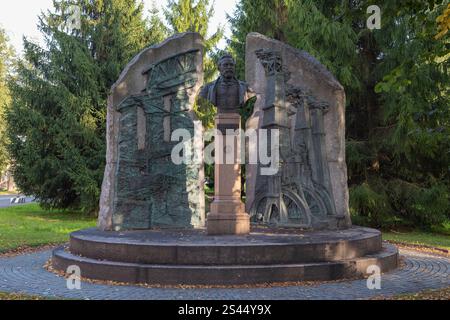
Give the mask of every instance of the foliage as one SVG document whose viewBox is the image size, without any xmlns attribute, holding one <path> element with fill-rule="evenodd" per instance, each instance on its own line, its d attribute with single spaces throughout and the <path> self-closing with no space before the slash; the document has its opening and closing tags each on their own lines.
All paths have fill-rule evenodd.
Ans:
<svg viewBox="0 0 450 320">
<path fill-rule="evenodd" d="M 216 74 L 216 66 L 210 56 L 214 54 L 215 48 L 218 43 L 222 38 L 224 33 L 224 29 L 221 25 L 209 38 L 208 35 L 209 23 L 210 19 L 214 14 L 214 3 L 210 5 L 210 0 L 169 0 L 167 7 L 164 11 L 165 16 L 173 33 L 192 32 L 197 32 L 203 37 L 205 46 L 205 55 L 204 64 L 205 82 L 213 81 L 212 80 Z"/>
<path fill-rule="evenodd" d="M 379 1 L 279 0 L 270 0 L 263 3 L 249 0 L 240 0 L 236 11 L 230 19 L 233 35 L 230 45 L 231 50 L 241 59 L 245 56 L 245 37 L 250 32 L 259 32 L 309 52 L 330 70 L 346 88 L 347 98 L 347 158 L 352 210 L 355 221 L 373 225 L 419 224 L 425 227 L 450 217 L 450 112 L 448 60 L 450 56 L 448 39 L 444 37 L 435 41 L 436 22 L 443 22 L 446 16 L 447 2 L 438 0 L 423 1 L 415 0 L 404 2 L 385 1 L 381 5 Z M 369 30 L 365 24 L 369 15 L 365 11 L 369 5 L 380 5 L 382 30 Z M 242 66 L 239 70 L 241 78 L 244 73 Z"/>
<path fill-rule="evenodd" d="M 440 39 L 444 37 L 448 32 L 450 28 L 450 3 L 449 3 L 443 13 L 435 20 L 438 24 L 438 29 L 439 33 L 435 36 L 435 39 Z"/>
<path fill-rule="evenodd" d="M 134 0 L 115 0 L 111 1 L 89 0 L 80 0 L 75 3 L 81 7 L 81 30 L 64 30 L 62 27 L 70 12 L 68 10 L 69 3 L 65 1 L 54 1 L 55 12 L 48 12 L 40 17 L 39 28 L 45 38 L 45 48 L 24 39 L 25 54 L 17 69 L 17 80 L 11 83 L 10 88 L 13 99 L 11 108 L 6 115 L 10 142 L 9 151 L 15 160 L 13 171 L 16 183 L 24 193 L 35 196 L 45 208 L 67 208 L 82 209 L 87 212 L 96 212 L 104 170 L 105 148 L 106 100 L 111 86 L 115 81 L 126 64 L 136 53 L 152 42 L 151 33 L 147 33 L 146 22 L 142 17 L 143 5 Z"/>
<path fill-rule="evenodd" d="M 0 28 L 0 175 L 4 172 L 8 166 L 10 162 L 10 158 L 7 151 L 7 144 L 8 140 L 6 134 L 6 126 L 4 118 L 5 112 L 9 105 L 11 100 L 7 84 L 7 80 L 10 70 L 14 53 L 11 47 L 8 42 L 8 38 L 4 30 Z"/>
<path fill-rule="evenodd" d="M 194 111 L 197 117 L 202 123 L 202 124 L 205 129 L 206 130 L 214 128 L 214 120 L 217 113 L 217 108 L 211 103 L 205 99 L 199 98 L 195 101 L 194 107 Z"/>
<path fill-rule="evenodd" d="M 148 44 L 154 44 L 159 43 L 166 39 L 169 35 L 170 31 L 165 25 L 159 16 L 159 12 L 154 3 L 153 2 L 152 8 L 150 11 L 150 16 L 147 21 L 148 29 L 147 33 L 148 37 Z"/>
<path fill-rule="evenodd" d="M 387 213 L 390 208 L 389 204 L 388 197 L 385 193 L 375 190 L 366 182 L 365 182 L 360 185 L 357 185 L 350 188 L 350 208 L 354 224 L 364 224 L 362 225 L 370 224 L 379 227 L 386 226 Z M 390 221 L 391 224 L 396 222 Z"/>
<path fill-rule="evenodd" d="M 442 183 L 431 184 L 431 187 L 421 187 L 416 184 L 397 179 L 386 181 L 378 179 L 350 187 L 350 205 L 354 223 L 374 226 L 379 228 L 418 227 L 429 229 L 433 226 L 439 225 L 448 220 L 448 213 L 450 209 L 449 201 L 450 193 L 447 186 Z"/>
</svg>

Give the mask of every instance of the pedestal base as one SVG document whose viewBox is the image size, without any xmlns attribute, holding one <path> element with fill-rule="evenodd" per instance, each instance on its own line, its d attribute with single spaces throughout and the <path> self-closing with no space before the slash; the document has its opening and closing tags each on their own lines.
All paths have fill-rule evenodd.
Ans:
<svg viewBox="0 0 450 320">
<path fill-rule="evenodd" d="M 239 214 L 213 213 L 209 213 L 207 219 L 207 235 L 245 235 L 249 234 L 250 230 L 250 219 L 248 214 L 244 213 Z"/>
<path fill-rule="evenodd" d="M 245 211 L 245 206 L 241 200 L 241 137 L 238 130 L 241 128 L 241 116 L 237 113 L 219 113 L 215 118 L 216 127 L 221 134 L 216 134 L 215 141 L 215 195 L 210 207 L 210 212 L 207 217 L 207 235 L 248 235 L 250 231 L 250 217 Z"/>
<path fill-rule="evenodd" d="M 382 245 L 381 233 L 376 230 L 358 227 L 337 231 L 303 231 L 296 229 L 286 229 L 263 227 L 254 227 L 248 236 L 206 236 L 205 230 L 158 230 L 107 232 L 91 229 L 79 231 L 71 234 L 69 247 L 56 249 L 53 254 L 52 265 L 55 270 L 65 272 L 69 266 L 80 266 L 82 278 L 132 283 L 141 283 L 161 285 L 243 285 L 308 281 L 326 281 L 368 276 L 372 275 L 368 266 L 378 265 L 382 274 L 398 267 L 398 250 L 389 244 Z"/>
</svg>

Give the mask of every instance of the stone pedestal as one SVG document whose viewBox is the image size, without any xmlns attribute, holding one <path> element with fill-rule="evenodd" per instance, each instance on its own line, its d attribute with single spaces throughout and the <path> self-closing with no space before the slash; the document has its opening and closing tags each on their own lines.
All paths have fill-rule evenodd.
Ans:
<svg viewBox="0 0 450 320">
<path fill-rule="evenodd" d="M 208 235 L 247 235 L 250 231 L 250 221 L 249 216 L 245 211 L 245 206 L 241 200 L 241 173 L 240 162 L 241 152 L 240 137 L 236 131 L 240 129 L 241 119 L 239 114 L 235 113 L 221 113 L 216 116 L 216 128 L 218 131 L 215 138 L 215 195 L 213 203 L 211 205 L 210 212 L 207 217 L 207 231 Z"/>
<path fill-rule="evenodd" d="M 381 234 L 378 230 L 358 227 L 339 231 L 307 231 L 290 228 L 286 229 L 262 227 L 255 227 L 254 232 L 245 237 L 241 236 L 207 237 L 202 229 L 180 230 L 150 230 L 113 232 L 88 229 L 71 233 L 69 247 L 59 247 L 53 253 L 52 268 L 65 273 L 69 266 L 76 265 L 80 267 L 83 278 L 131 283 L 177 286 L 182 285 L 205 285 L 209 286 L 271 284 L 306 281 L 330 281 L 349 278 L 372 276 L 369 266 L 377 265 L 383 274 L 398 267 L 398 251 L 394 246 L 382 243 Z"/>
</svg>

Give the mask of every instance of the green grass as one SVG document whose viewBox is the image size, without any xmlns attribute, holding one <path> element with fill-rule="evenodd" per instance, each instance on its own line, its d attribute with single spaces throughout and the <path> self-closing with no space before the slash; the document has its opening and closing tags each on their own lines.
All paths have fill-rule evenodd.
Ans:
<svg viewBox="0 0 450 320">
<path fill-rule="evenodd" d="M 38 204 L 24 205 L 0 209 L 0 253 L 10 251 L 24 246 L 35 247 L 50 244 L 57 244 L 67 242 L 69 238 L 68 235 L 72 232 L 80 229 L 92 227 L 96 225 L 96 219 L 76 212 L 57 210 L 48 211 L 40 208 Z"/>
<path fill-rule="evenodd" d="M 449 236 L 450 238 L 450 221 L 446 221 L 440 225 L 435 226 L 431 228 L 431 230 L 433 233 L 437 233 Z"/>
<path fill-rule="evenodd" d="M 16 249 L 25 246 L 35 247 L 50 244 L 55 244 L 67 242 L 69 233 L 77 230 L 92 227 L 96 225 L 96 219 L 79 213 L 60 210 L 55 210 L 47 211 L 41 208 L 36 204 L 30 204 L 0 209 L 0 253 Z M 438 247 L 450 250 L 450 223 L 445 223 L 438 229 L 439 233 L 429 233 L 420 231 L 404 232 L 383 232 L 383 239 L 413 244 Z"/>
<path fill-rule="evenodd" d="M 441 248 L 445 249 L 450 250 L 450 236 L 446 234 L 442 234 L 430 233 L 418 231 L 414 231 L 410 232 L 401 232 L 397 233 L 391 232 L 383 232 L 383 239 L 388 240 L 400 242 L 417 245 L 424 245 Z"/>
</svg>

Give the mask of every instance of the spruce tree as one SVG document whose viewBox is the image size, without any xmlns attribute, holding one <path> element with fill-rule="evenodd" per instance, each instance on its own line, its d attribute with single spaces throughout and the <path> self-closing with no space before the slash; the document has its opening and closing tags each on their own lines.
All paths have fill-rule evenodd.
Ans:
<svg viewBox="0 0 450 320">
<path fill-rule="evenodd" d="M 215 47 L 222 38 L 224 33 L 224 28 L 220 25 L 212 36 L 208 37 L 209 23 L 210 19 L 214 14 L 214 4 L 210 5 L 210 0 L 169 0 L 167 7 L 164 12 L 167 21 L 168 21 L 170 30 L 174 33 L 191 32 L 197 32 L 204 38 L 205 48 L 204 70 L 206 83 L 207 82 L 211 81 L 217 72 L 217 68 L 212 58 L 216 52 Z"/>
<path fill-rule="evenodd" d="M 150 45 L 162 42 L 164 40 L 167 38 L 170 32 L 169 30 L 161 20 L 159 16 L 159 11 L 156 7 L 153 2 L 149 17 L 147 20 L 148 29 L 147 33 L 148 37 L 148 42 Z"/>
<path fill-rule="evenodd" d="M 11 107 L 7 112 L 8 134 L 10 141 L 9 150 L 14 159 L 13 173 L 18 186 L 27 194 L 36 196 L 43 207 L 81 209 L 88 212 L 93 212 L 97 210 L 105 162 L 105 141 L 106 101 L 110 88 L 128 61 L 151 41 L 143 15 L 143 4 L 135 0 L 79 0 L 74 2 L 81 10 L 81 24 L 79 29 L 68 30 L 63 26 L 72 13 L 69 8 L 72 2 L 62 1 L 54 1 L 54 12 L 48 12 L 40 16 L 39 28 L 45 37 L 45 47 L 24 39 L 25 54 L 16 71 L 18 80 L 11 83 L 10 88 L 13 99 Z"/>
<path fill-rule="evenodd" d="M 9 40 L 4 30 L 0 27 L 0 174 L 2 174 L 7 168 L 10 162 L 10 158 L 7 151 L 7 142 L 5 116 L 6 109 L 9 107 L 11 101 L 9 91 L 7 86 L 7 82 L 10 71 L 12 60 L 14 53 L 13 49 L 9 44 Z"/>
</svg>

